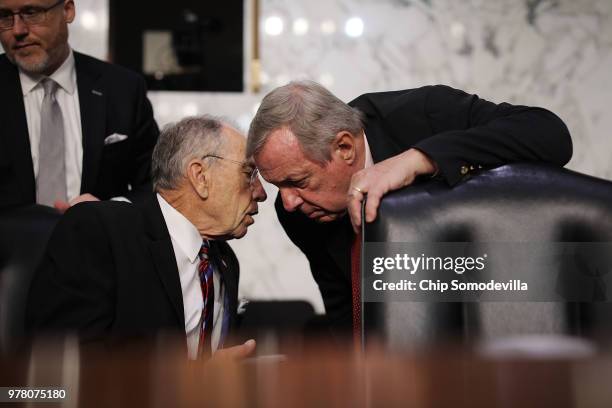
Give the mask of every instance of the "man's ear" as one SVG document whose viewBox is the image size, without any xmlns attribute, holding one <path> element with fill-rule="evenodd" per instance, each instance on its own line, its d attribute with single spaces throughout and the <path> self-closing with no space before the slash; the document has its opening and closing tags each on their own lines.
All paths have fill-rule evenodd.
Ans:
<svg viewBox="0 0 612 408">
<path fill-rule="evenodd" d="M 74 1 L 70 0 L 64 4 L 64 15 L 65 21 L 68 25 L 74 21 L 76 13 Z"/>
<path fill-rule="evenodd" d="M 207 199 L 209 194 L 210 182 L 210 173 L 209 168 L 204 166 L 201 160 L 191 160 L 187 166 L 187 178 L 192 187 L 197 194 L 203 199 Z"/>
<path fill-rule="evenodd" d="M 332 155 L 345 162 L 346 164 L 351 165 L 355 162 L 357 154 L 356 149 L 356 141 L 355 137 L 350 132 L 346 131 L 341 131 L 337 133 L 337 134 L 332 145 Z"/>
</svg>

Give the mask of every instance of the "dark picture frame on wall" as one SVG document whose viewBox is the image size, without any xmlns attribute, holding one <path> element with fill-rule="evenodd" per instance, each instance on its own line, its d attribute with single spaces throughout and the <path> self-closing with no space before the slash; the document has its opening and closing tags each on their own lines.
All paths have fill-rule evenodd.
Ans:
<svg viewBox="0 0 612 408">
<path fill-rule="evenodd" d="M 244 0 L 209 1 L 193 0 L 177 0 L 170 2 L 133 2 L 122 0 L 109 0 L 109 58 L 112 62 L 141 73 L 145 77 L 149 90 L 232 92 L 244 92 Z"/>
</svg>

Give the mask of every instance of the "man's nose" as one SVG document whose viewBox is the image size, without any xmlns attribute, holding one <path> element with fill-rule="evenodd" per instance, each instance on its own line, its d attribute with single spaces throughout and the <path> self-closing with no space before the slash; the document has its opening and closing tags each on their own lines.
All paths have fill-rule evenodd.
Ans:
<svg viewBox="0 0 612 408">
<path fill-rule="evenodd" d="M 258 202 L 262 202 L 266 200 L 267 199 L 267 195 L 263 186 L 259 178 L 260 177 L 257 177 L 254 182 L 253 187 L 253 199 Z"/>
<path fill-rule="evenodd" d="M 13 18 L 14 18 L 14 24 L 13 22 L 12 32 L 15 37 L 21 37 L 26 36 L 29 32 L 29 27 L 25 23 L 19 14 L 15 14 Z"/>
<path fill-rule="evenodd" d="M 304 202 L 302 198 L 291 188 L 280 188 L 280 193 L 284 208 L 289 212 L 292 212 L 299 208 L 300 205 Z"/>
</svg>

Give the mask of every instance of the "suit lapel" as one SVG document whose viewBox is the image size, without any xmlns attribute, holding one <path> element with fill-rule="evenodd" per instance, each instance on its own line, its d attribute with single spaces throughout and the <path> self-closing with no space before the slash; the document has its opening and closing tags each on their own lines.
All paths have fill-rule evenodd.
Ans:
<svg viewBox="0 0 612 408">
<path fill-rule="evenodd" d="M 84 55 L 74 52 L 81 118 L 83 149 L 83 161 L 81 193 L 94 191 L 99 169 L 101 156 L 103 150 L 106 127 L 106 90 L 102 83 L 102 74 Z"/>
<path fill-rule="evenodd" d="M 138 205 L 142 209 L 148 232 L 148 246 L 153 263 L 157 273 L 160 278 L 178 319 L 184 328 L 185 321 L 184 318 L 184 310 L 182 292 L 179 275 L 173 248 L 168 230 L 156 197 L 153 193 L 149 197 L 134 205 Z"/>
<path fill-rule="evenodd" d="M 350 249 L 355 236 L 352 230 L 352 226 L 348 215 L 346 215 L 332 224 L 325 225 L 330 228 L 329 229 L 326 234 L 326 247 L 331 257 L 343 272 L 346 279 L 350 281 L 351 277 L 350 272 L 351 259 L 350 258 Z"/>
<path fill-rule="evenodd" d="M 170 239 L 164 239 L 157 241 L 151 242 L 149 246 L 150 252 L 152 257 L 158 274 L 163 284 L 167 294 L 172 304 L 178 318 L 182 323 L 184 328 L 184 309 L 179 274 L 174 256 Z"/>
<path fill-rule="evenodd" d="M 235 320 L 237 307 L 238 289 L 238 265 L 236 265 L 235 259 L 229 255 L 231 250 L 228 244 L 223 242 L 212 241 L 211 250 L 212 259 L 214 259 L 215 265 L 223 279 L 225 287 L 225 296 L 227 296 L 229 300 L 229 314 L 229 323 L 230 331 L 235 324 Z"/>
<path fill-rule="evenodd" d="M 20 188 L 21 198 L 20 202 L 34 203 L 36 199 L 35 181 L 28 129 L 22 90 L 17 68 L 3 55 L 0 59 L 0 88 L 4 97 L 2 104 L 2 128 L 0 134 L 2 141 L 1 145 L 6 149 L 4 158 L 0 157 L 0 166 L 2 160 L 6 160 L 14 170 L 13 176 L 17 177 Z"/>
</svg>

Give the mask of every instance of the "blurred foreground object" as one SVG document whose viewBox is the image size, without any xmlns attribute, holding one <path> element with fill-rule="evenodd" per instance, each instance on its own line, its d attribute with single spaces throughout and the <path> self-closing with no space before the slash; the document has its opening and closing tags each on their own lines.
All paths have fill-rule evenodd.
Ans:
<svg viewBox="0 0 612 408">
<path fill-rule="evenodd" d="M 31 359 L 0 360 L 0 386 L 52 386 L 66 389 L 68 396 L 62 406 L 105 407 L 113 406 L 238 407 L 478 407 L 506 406 L 511 407 L 609 407 L 612 402 L 612 391 L 608 385 L 612 370 L 612 355 L 603 351 L 588 357 L 557 357 L 541 359 L 522 357 L 497 357 L 467 349 L 453 347 L 429 349 L 416 353 L 384 353 L 381 348 L 372 347 L 363 355 L 331 349 L 321 344 L 312 346 L 309 352 L 285 359 L 255 358 L 242 363 L 230 362 L 210 365 L 186 361 L 179 346 L 168 342 L 160 342 L 157 347 L 125 347 L 111 353 L 94 350 L 79 350 L 76 342 L 68 340 L 35 345 Z"/>
</svg>

